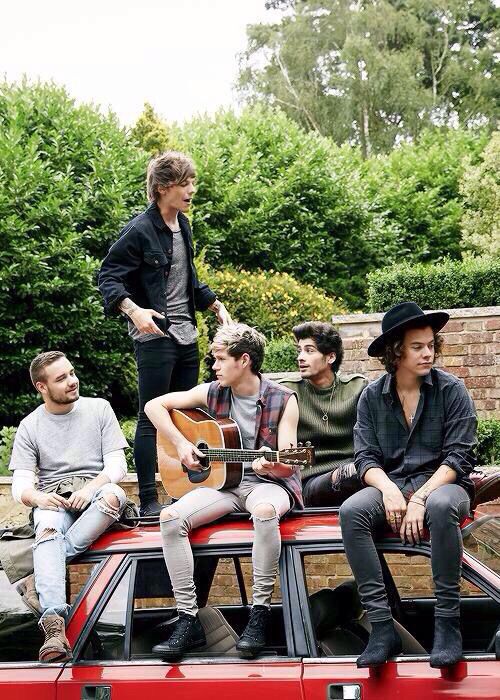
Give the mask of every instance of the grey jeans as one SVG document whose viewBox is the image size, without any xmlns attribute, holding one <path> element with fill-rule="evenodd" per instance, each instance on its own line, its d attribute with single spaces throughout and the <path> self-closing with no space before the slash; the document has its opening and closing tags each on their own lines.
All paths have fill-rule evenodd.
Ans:
<svg viewBox="0 0 500 700">
<path fill-rule="evenodd" d="M 244 480 L 236 489 L 218 491 L 211 488 L 199 488 L 187 494 L 167 508 L 175 516 L 171 519 L 161 521 L 161 529 L 165 561 L 170 576 L 178 610 L 193 615 L 197 613 L 196 591 L 193 578 L 194 568 L 193 556 L 188 537 L 190 530 L 213 521 L 229 513 L 244 510 L 252 514 L 255 532 L 252 554 L 253 574 L 253 604 L 269 606 L 275 582 L 281 547 L 279 527 L 279 518 L 291 509 L 290 497 L 285 489 L 278 485 L 260 481 Z M 273 505 L 275 515 L 269 518 L 259 518 L 253 514 L 256 507 L 262 504 Z"/>
<path fill-rule="evenodd" d="M 35 584 L 42 610 L 42 617 L 55 613 L 66 618 L 70 607 L 66 602 L 66 560 L 83 552 L 112 524 L 118 520 L 126 502 L 126 496 L 122 488 L 115 484 L 109 483 L 97 490 L 89 506 L 82 513 L 61 508 L 57 511 L 35 508 L 33 512 L 35 531 L 35 543 L 33 547 L 33 556 Z M 116 509 L 109 505 L 104 498 L 107 493 L 117 497 L 120 506 Z"/>
<path fill-rule="evenodd" d="M 381 491 L 373 487 L 366 487 L 349 498 L 340 508 L 341 527 L 346 554 L 357 584 L 363 606 L 371 623 L 391 619 L 391 614 L 380 564 L 374 542 L 375 532 L 387 524 Z M 462 540 L 459 523 L 470 511 L 470 501 L 465 489 L 455 484 L 448 484 L 435 489 L 427 499 L 425 509 L 425 521 L 431 533 L 431 563 L 436 597 L 435 616 L 454 617 L 460 614 L 459 590 L 462 553 Z"/>
</svg>

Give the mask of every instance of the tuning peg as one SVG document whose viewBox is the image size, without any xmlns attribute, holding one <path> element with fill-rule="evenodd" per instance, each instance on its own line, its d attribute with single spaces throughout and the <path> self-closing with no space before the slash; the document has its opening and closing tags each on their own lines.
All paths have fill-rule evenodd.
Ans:
<svg viewBox="0 0 500 700">
<path fill-rule="evenodd" d="M 297 447 L 303 447 L 303 443 L 302 442 L 298 442 L 297 445 Z"/>
<path fill-rule="evenodd" d="M 311 447 L 312 445 L 313 444 L 309 441 L 306 441 L 305 446 L 307 447 Z"/>
</svg>

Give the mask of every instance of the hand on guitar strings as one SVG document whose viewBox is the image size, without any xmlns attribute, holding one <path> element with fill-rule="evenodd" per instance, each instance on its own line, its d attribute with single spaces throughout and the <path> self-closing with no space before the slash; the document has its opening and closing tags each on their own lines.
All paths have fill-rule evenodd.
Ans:
<svg viewBox="0 0 500 700">
<path fill-rule="evenodd" d="M 205 457 L 205 454 L 193 444 L 186 440 L 177 446 L 178 457 L 181 463 L 190 470 L 195 471 L 201 471 L 203 467 L 200 463 L 197 457 Z"/>
</svg>

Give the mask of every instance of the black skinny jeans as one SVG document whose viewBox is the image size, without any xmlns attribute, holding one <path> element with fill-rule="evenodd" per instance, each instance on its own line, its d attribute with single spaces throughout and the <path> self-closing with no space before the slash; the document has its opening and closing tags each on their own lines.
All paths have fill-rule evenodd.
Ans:
<svg viewBox="0 0 500 700">
<path fill-rule="evenodd" d="M 199 372 L 198 344 L 181 345 L 172 340 L 169 335 L 141 343 L 135 340 L 134 345 L 138 371 L 139 412 L 134 444 L 134 457 L 138 481 L 141 506 L 157 498 L 155 475 L 157 465 L 156 430 L 144 412 L 144 406 L 150 400 L 169 392 L 189 390 L 197 385 Z"/>
<path fill-rule="evenodd" d="M 357 584 L 361 600 L 370 622 L 388 621 L 392 616 L 387 597 L 381 568 L 374 542 L 375 533 L 387 525 L 381 492 L 375 487 L 366 487 L 346 500 L 340 509 L 341 527 L 346 554 Z M 448 484 L 435 489 L 427 499 L 425 509 L 425 521 L 431 533 L 431 563 L 436 597 L 435 616 L 454 617 L 460 615 L 459 588 L 462 552 L 462 540 L 459 523 L 470 511 L 470 501 L 465 489 L 455 484 Z"/>
</svg>

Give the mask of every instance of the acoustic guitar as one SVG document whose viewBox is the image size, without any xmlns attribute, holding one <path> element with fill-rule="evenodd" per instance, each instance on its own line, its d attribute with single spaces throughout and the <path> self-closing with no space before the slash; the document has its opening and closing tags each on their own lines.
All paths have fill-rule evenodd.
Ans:
<svg viewBox="0 0 500 700">
<path fill-rule="evenodd" d="M 157 431 L 157 450 L 159 471 L 164 488 L 172 498 L 178 499 L 185 494 L 199 487 L 208 487 L 216 489 L 233 488 L 240 484 L 245 472 L 243 464 L 263 456 L 269 461 L 289 465 L 293 469 L 314 464 L 314 448 L 306 446 L 276 451 L 247 450 L 241 448 L 241 437 L 238 425 L 230 418 L 215 420 L 207 413 L 200 409 L 173 409 L 169 413 L 174 425 L 187 439 L 204 453 L 205 457 L 200 458 L 201 471 L 190 470 L 179 461 L 175 446 Z"/>
</svg>

